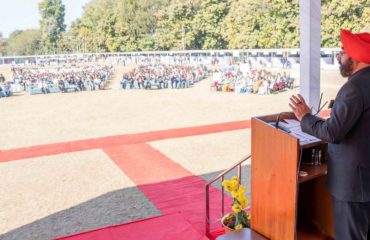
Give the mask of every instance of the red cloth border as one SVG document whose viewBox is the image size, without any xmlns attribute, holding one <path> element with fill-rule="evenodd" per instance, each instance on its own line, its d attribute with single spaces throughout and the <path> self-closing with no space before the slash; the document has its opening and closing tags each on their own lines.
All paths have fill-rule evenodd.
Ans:
<svg viewBox="0 0 370 240">
<path fill-rule="evenodd" d="M 139 240 L 143 239 L 158 240 L 199 240 L 204 240 L 208 239 L 196 230 L 191 223 L 184 218 L 181 213 L 174 213 L 145 219 L 123 224 L 112 226 L 102 228 L 81 233 L 59 238 L 56 240 L 114 240 L 131 239 Z"/>
<path fill-rule="evenodd" d="M 175 138 L 208 134 L 250 128 L 251 124 L 249 119 L 242 121 L 238 121 L 191 127 L 164 130 L 141 133 L 104 137 L 93 139 L 79 140 L 61 143 L 48 144 L 0 151 L 0 163 L 5 162 L 30 158 L 53 155 L 87 150 L 104 148 L 108 147 L 133 144 L 137 144 L 147 142 Z"/>
</svg>

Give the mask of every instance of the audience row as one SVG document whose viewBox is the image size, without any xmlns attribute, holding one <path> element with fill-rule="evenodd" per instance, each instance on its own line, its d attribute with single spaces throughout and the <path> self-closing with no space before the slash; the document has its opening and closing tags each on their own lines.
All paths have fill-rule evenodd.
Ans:
<svg viewBox="0 0 370 240">
<path fill-rule="evenodd" d="M 121 85 L 122 89 L 150 89 L 157 88 L 155 89 L 172 88 L 188 88 L 197 82 L 203 79 L 207 76 L 208 72 L 207 67 L 197 67 L 186 65 L 171 65 L 158 64 L 154 65 L 141 65 L 129 72 L 124 74 L 121 81 Z"/>
<path fill-rule="evenodd" d="M 114 71 L 113 66 L 83 66 L 81 67 L 69 67 L 47 68 L 40 68 L 36 67 L 32 68 L 12 68 L 13 78 L 12 82 L 16 84 L 20 84 L 23 86 L 23 90 L 30 92 L 32 94 L 39 93 L 43 93 L 45 94 L 55 92 L 81 91 L 90 90 L 97 90 L 104 89 L 108 81 L 112 78 Z"/>
<path fill-rule="evenodd" d="M 280 73 L 281 72 L 273 73 L 265 69 L 253 69 L 246 66 L 239 67 L 234 65 L 222 70 L 216 71 L 213 75 L 211 86 L 211 90 L 221 91 L 226 92 L 247 93 L 262 94 L 260 95 L 275 93 L 279 91 L 294 87 L 294 79 L 288 75 L 286 72 Z"/>
</svg>

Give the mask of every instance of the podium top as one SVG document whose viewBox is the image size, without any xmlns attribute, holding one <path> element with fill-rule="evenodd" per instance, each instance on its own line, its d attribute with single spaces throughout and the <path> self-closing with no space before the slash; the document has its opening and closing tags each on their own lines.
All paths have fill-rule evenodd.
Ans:
<svg viewBox="0 0 370 240">
<path fill-rule="evenodd" d="M 324 141 L 302 131 L 299 121 L 295 117 L 293 112 L 283 112 L 283 113 L 268 115 L 257 117 L 255 118 L 263 122 L 271 127 L 281 131 L 297 139 L 299 143 L 299 146 L 301 149 L 308 148 L 326 143 Z"/>
</svg>

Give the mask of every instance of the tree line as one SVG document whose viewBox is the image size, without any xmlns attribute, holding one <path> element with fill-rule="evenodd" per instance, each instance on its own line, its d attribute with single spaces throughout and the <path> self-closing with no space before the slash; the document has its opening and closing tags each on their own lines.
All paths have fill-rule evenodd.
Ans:
<svg viewBox="0 0 370 240">
<path fill-rule="evenodd" d="M 7 40 L 0 41 L 0 53 L 4 55 L 23 55 L 65 53 L 74 52 L 114 52 L 135 51 L 217 49 L 248 49 L 271 48 L 299 48 L 299 0 L 91 0 L 84 8 L 82 16 L 72 23 L 67 32 L 64 22 L 65 6 L 62 0 L 42 0 L 39 5 L 39 10 L 41 17 L 39 29 L 27 30 L 18 30 L 12 33 Z M 367 0 L 322 0 L 321 33 L 322 47 L 340 47 L 339 38 L 340 30 L 344 28 L 357 32 L 362 31 L 370 31 L 370 5 Z"/>
</svg>

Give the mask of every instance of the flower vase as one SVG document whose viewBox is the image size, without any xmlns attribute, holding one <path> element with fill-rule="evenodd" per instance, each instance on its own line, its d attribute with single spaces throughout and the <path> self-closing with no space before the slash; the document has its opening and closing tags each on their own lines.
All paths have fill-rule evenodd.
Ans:
<svg viewBox="0 0 370 240">
<path fill-rule="evenodd" d="M 224 229 L 225 233 L 226 234 L 230 232 L 238 231 L 234 229 L 227 226 L 227 224 L 225 224 L 225 221 L 230 220 L 232 220 L 233 216 L 235 219 L 235 215 L 234 217 L 231 213 L 224 215 L 221 220 L 221 223 Z"/>
</svg>

